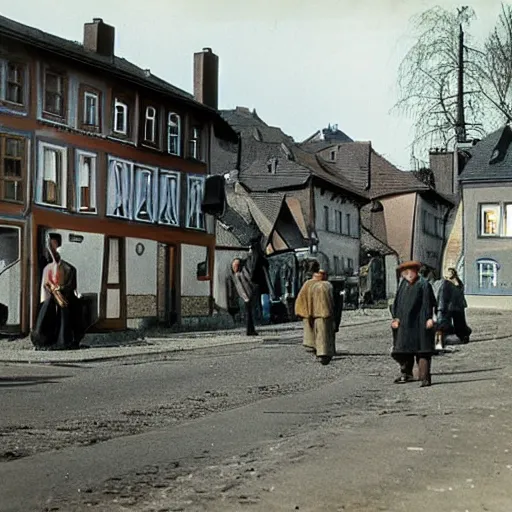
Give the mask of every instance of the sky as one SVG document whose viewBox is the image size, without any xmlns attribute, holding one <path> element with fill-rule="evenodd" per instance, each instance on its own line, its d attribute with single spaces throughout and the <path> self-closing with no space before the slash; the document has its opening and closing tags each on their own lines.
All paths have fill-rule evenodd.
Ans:
<svg viewBox="0 0 512 512">
<path fill-rule="evenodd" d="M 210 46 L 220 59 L 219 108 L 230 109 L 240 106 L 255 108 L 259 116 L 268 124 L 280 127 L 297 141 L 303 140 L 320 128 L 335 124 L 354 140 L 371 141 L 375 149 L 403 170 L 410 169 L 410 144 L 413 138 L 412 120 L 390 112 L 398 97 L 396 83 L 399 63 L 413 42 L 410 36 L 410 17 L 436 5 L 455 9 L 461 3 L 453 0 L 327 0 L 91 0 L 84 1 L 68 0 L 0 0 L 0 13 L 4 16 L 65 38 L 81 42 L 84 23 L 99 17 L 116 29 L 115 54 L 125 58 L 182 89 L 192 92 L 193 53 Z M 477 38 L 484 37 L 493 26 L 500 9 L 500 0 L 473 0 L 462 3 L 475 8 L 478 18 L 471 31 Z"/>
</svg>

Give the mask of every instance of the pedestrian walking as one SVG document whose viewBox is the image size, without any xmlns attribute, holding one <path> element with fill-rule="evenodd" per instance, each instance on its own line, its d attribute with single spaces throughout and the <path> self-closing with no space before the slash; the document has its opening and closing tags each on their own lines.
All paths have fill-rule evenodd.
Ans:
<svg viewBox="0 0 512 512">
<path fill-rule="evenodd" d="M 254 304 L 254 297 L 256 294 L 256 287 L 251 278 L 251 270 L 245 261 L 244 264 L 240 258 L 235 258 L 232 262 L 232 277 L 237 294 L 244 303 L 245 307 L 246 331 L 247 336 L 253 336 L 257 335 L 254 324 L 253 310 Z"/>
<path fill-rule="evenodd" d="M 453 286 L 451 297 L 448 308 L 453 322 L 454 331 L 457 337 L 465 344 L 469 342 L 472 329 L 467 324 L 465 310 L 467 308 L 467 304 L 464 293 L 464 286 L 458 275 L 456 269 L 452 268 L 448 268 L 447 279 Z"/>
<path fill-rule="evenodd" d="M 309 277 L 302 286 L 297 296 L 295 303 L 295 315 L 302 319 L 303 327 L 303 345 L 308 352 L 316 353 L 316 349 L 314 329 L 314 324 L 311 289 L 313 285 L 321 278 L 321 274 L 319 274 L 320 266 L 318 260 L 314 260 L 309 263 L 305 276 Z"/>
<path fill-rule="evenodd" d="M 400 284 L 392 308 L 393 319 L 391 324 L 393 335 L 392 357 L 400 366 L 400 375 L 394 383 L 406 383 L 414 380 L 413 371 L 415 359 L 418 366 L 418 376 L 422 387 L 431 386 L 431 359 L 434 352 L 434 314 L 436 303 L 432 287 L 424 278 L 419 275 L 420 263 L 415 261 L 409 261 L 402 264 L 397 268 L 403 278 Z"/>
</svg>

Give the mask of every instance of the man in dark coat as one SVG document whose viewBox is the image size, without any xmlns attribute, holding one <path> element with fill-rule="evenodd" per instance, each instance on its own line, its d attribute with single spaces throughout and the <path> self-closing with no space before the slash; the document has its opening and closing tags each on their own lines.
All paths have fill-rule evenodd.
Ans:
<svg viewBox="0 0 512 512">
<path fill-rule="evenodd" d="M 399 286 L 392 308 L 393 321 L 391 325 L 393 332 L 393 345 L 392 356 L 400 365 L 401 374 L 394 382 L 399 383 L 405 383 L 413 380 L 413 369 L 415 358 L 418 365 L 419 377 L 422 387 L 431 386 L 431 359 L 434 352 L 434 340 L 435 334 L 433 317 L 436 303 L 432 287 L 424 278 L 419 276 L 420 262 L 411 261 L 401 264 L 398 269 L 403 279 Z"/>
</svg>

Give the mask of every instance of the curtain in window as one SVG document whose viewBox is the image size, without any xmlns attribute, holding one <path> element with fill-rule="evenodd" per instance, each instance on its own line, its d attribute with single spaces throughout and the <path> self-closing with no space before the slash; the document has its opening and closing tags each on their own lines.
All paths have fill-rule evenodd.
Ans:
<svg viewBox="0 0 512 512">
<path fill-rule="evenodd" d="M 154 220 L 153 203 L 152 176 L 151 171 L 141 171 L 139 170 L 137 174 L 136 195 L 136 217 L 146 218 L 152 221 Z"/>
<path fill-rule="evenodd" d="M 202 210 L 201 206 L 202 198 L 202 180 L 198 179 L 190 179 L 189 196 L 189 211 L 188 226 L 194 228 L 202 228 L 203 226 Z"/>
<path fill-rule="evenodd" d="M 160 179 L 160 194 L 159 221 L 166 224 L 178 225 L 178 212 L 177 189 L 177 180 L 176 176 L 164 175 Z"/>
<path fill-rule="evenodd" d="M 43 177 L 44 181 L 50 181 L 57 184 L 57 151 L 49 149 L 44 149 L 44 168 Z"/>
<path fill-rule="evenodd" d="M 131 178 L 130 174 L 131 170 L 130 166 L 126 163 L 112 160 L 110 164 L 108 187 L 108 214 L 126 218 L 131 218 L 131 203 L 130 199 L 131 191 Z"/>
</svg>

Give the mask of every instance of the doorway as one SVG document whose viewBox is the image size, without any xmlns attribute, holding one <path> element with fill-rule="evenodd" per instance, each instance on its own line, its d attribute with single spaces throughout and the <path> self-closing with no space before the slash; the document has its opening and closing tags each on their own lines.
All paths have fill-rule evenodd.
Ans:
<svg viewBox="0 0 512 512">
<path fill-rule="evenodd" d="M 180 295 L 179 290 L 179 282 L 177 269 L 179 268 L 179 258 L 180 252 L 177 246 L 173 245 L 166 245 L 166 255 L 165 259 L 166 263 L 165 282 L 165 321 L 170 327 L 179 321 L 179 309 L 180 311 L 179 299 Z"/>
<path fill-rule="evenodd" d="M 22 279 L 21 256 L 21 231 L 19 227 L 5 226 L 0 226 L 0 332 L 13 333 L 21 331 L 22 314 L 21 312 L 22 298 Z"/>
<path fill-rule="evenodd" d="M 105 236 L 102 281 L 102 286 L 100 306 L 100 319 L 98 323 L 98 328 L 105 329 L 120 330 L 126 328 L 126 279 L 125 256 L 125 238 Z"/>
</svg>

